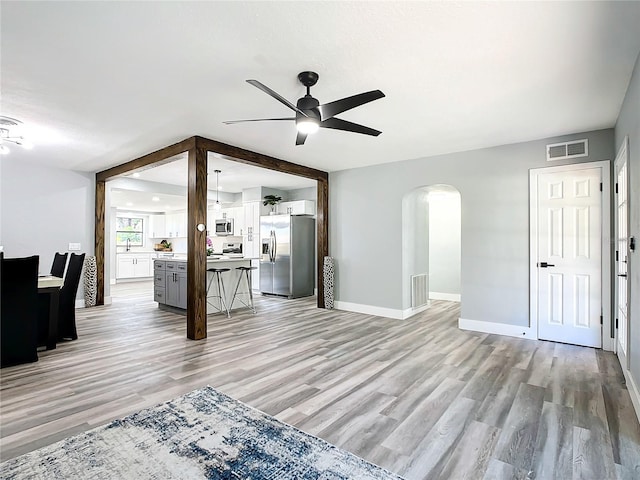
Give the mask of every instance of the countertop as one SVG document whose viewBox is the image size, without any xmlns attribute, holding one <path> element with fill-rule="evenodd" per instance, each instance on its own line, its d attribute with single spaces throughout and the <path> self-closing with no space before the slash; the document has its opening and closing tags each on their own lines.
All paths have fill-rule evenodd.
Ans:
<svg viewBox="0 0 640 480">
<path fill-rule="evenodd" d="M 212 262 L 233 262 L 253 260 L 257 260 L 260 258 L 254 257 L 250 257 L 234 258 L 222 256 L 208 256 L 207 259 L 207 263 Z M 161 258 L 156 260 L 171 262 L 186 262 L 186 259 L 177 258 Z"/>
<path fill-rule="evenodd" d="M 186 253 L 175 252 L 171 251 L 161 251 L 147 250 L 149 251 L 142 250 L 138 250 L 134 251 L 133 250 L 129 251 L 122 251 L 116 252 L 116 255 L 122 255 L 129 254 L 127 255 L 136 254 L 169 254 L 182 255 L 186 255 Z"/>
</svg>

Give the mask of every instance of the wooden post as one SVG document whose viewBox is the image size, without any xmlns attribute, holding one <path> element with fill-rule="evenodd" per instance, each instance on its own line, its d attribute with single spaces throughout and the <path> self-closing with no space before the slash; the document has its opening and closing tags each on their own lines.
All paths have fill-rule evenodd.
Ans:
<svg viewBox="0 0 640 480">
<path fill-rule="evenodd" d="M 105 182 L 96 180 L 95 213 L 95 249 L 94 253 L 96 258 L 97 280 L 97 290 L 96 305 L 104 305 L 105 268 L 104 260 L 105 248 Z"/>
<path fill-rule="evenodd" d="M 328 241 L 328 178 L 322 178 L 317 181 L 317 257 L 317 304 L 318 308 L 325 308 L 324 293 L 324 282 L 323 273 L 324 257 L 329 254 Z"/>
<path fill-rule="evenodd" d="M 187 338 L 194 340 L 207 338 L 206 295 L 206 232 L 208 228 L 207 223 L 207 150 L 199 146 L 199 142 L 196 140 L 194 147 L 188 150 L 188 186 L 187 239 L 188 243 L 187 254 Z M 200 223 L 206 227 L 200 232 L 197 227 Z"/>
</svg>

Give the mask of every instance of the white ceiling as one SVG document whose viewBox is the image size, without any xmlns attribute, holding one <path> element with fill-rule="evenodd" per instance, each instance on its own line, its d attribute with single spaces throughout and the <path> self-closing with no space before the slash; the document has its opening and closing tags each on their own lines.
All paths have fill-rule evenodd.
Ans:
<svg viewBox="0 0 640 480">
<path fill-rule="evenodd" d="M 113 188 L 111 191 L 110 202 L 110 206 L 116 208 L 121 211 L 144 212 L 167 212 L 185 210 L 187 207 L 187 200 L 186 196 L 172 195 L 161 193 L 153 193 Z"/>
<path fill-rule="evenodd" d="M 33 133 L 34 150 L 11 149 L 18 160 L 93 172 L 116 165 L 196 134 L 327 171 L 503 144 L 614 126 L 640 45 L 640 2 L 134 2 L 2 2 L 1 11 L 2 114 L 21 119 Z M 343 118 L 383 131 L 379 138 L 324 129 L 296 148 L 294 122 L 270 122 L 224 125 L 223 120 L 289 116 L 291 111 L 244 80 L 256 78 L 293 102 L 305 92 L 295 76 L 302 70 L 315 70 L 321 77 L 311 93 L 323 103 L 373 89 L 381 89 L 387 97 L 339 115 Z"/>
<path fill-rule="evenodd" d="M 147 186 L 147 191 L 138 191 L 122 186 L 118 186 L 112 189 L 110 205 L 121 210 L 131 210 L 143 212 L 158 212 L 176 210 L 185 210 L 187 203 L 186 195 L 187 179 L 187 154 L 176 155 L 174 161 L 159 166 L 144 170 L 130 176 L 140 181 L 151 182 Z M 305 178 L 251 166 L 221 157 L 217 154 L 209 153 L 208 158 L 208 193 L 209 203 L 213 204 L 216 198 L 216 169 L 220 170 L 218 186 L 221 193 L 219 199 L 226 207 L 229 197 L 224 197 L 224 193 L 241 194 L 243 190 L 258 187 L 266 187 L 285 191 L 303 188 L 316 188 L 316 181 Z M 155 184 L 169 184 L 185 187 L 183 195 L 173 195 L 164 193 L 164 188 L 152 189 Z"/>
<path fill-rule="evenodd" d="M 208 158 L 208 190 L 216 190 L 216 169 L 220 170 L 219 179 L 220 192 L 241 193 L 243 189 L 258 187 L 266 187 L 284 190 L 289 190 L 312 187 L 316 187 L 316 181 L 305 178 L 251 166 L 235 161 L 220 157 L 210 152 Z M 175 161 L 140 172 L 138 178 L 149 181 L 187 186 L 187 158 L 185 154 L 177 156 Z"/>
</svg>

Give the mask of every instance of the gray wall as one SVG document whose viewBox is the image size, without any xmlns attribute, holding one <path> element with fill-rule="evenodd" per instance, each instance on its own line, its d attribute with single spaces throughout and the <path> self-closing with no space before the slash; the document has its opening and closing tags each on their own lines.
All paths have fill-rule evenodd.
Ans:
<svg viewBox="0 0 640 480">
<path fill-rule="evenodd" d="M 620 147 L 625 137 L 629 136 L 629 146 L 628 153 L 629 163 L 628 167 L 630 178 L 630 222 L 629 235 L 636 237 L 636 242 L 640 242 L 640 55 L 636 61 L 634 70 L 615 129 L 615 144 L 616 152 Z M 636 384 L 640 387 L 640 246 L 629 256 L 629 278 L 631 291 L 630 300 L 630 327 L 629 332 L 630 344 L 629 353 L 631 374 Z"/>
<path fill-rule="evenodd" d="M 460 197 L 457 192 L 443 192 L 435 195 L 431 193 L 428 198 L 429 205 L 429 292 L 451 294 L 460 294 L 461 242 L 461 222 Z"/>
<path fill-rule="evenodd" d="M 286 191 L 286 197 L 282 197 L 288 201 L 305 200 L 311 200 L 315 202 L 317 201 L 317 187 L 313 186 L 315 187 L 310 187 L 292 190 Z"/>
<path fill-rule="evenodd" d="M 402 200 L 402 284 L 402 303 L 406 309 L 411 307 L 411 276 L 429 273 L 429 205 L 427 200 L 428 192 L 422 188 L 407 193 Z M 384 283 L 386 278 L 379 279 Z"/>
<path fill-rule="evenodd" d="M 523 326 L 529 325 L 529 169 L 587 161 L 614 160 L 613 129 L 596 131 L 490 148 L 334 172 L 330 174 L 330 255 L 335 257 L 337 266 L 335 293 L 337 301 L 397 309 L 407 308 L 402 295 L 402 243 L 402 199 L 406 193 L 420 187 L 435 184 L 449 184 L 461 193 L 462 218 L 461 241 L 462 255 L 461 266 L 462 318 Z M 589 156 L 568 161 L 546 162 L 545 144 L 585 138 L 589 138 Z"/>
<path fill-rule="evenodd" d="M 2 156 L 2 175 L 0 179 L 0 188 L 1 232 L 0 245 L 4 246 L 5 257 L 20 257 L 34 255 L 40 255 L 40 273 L 49 273 L 55 252 L 67 252 L 69 243 L 81 243 L 81 251 L 89 255 L 94 255 L 94 212 L 95 183 L 93 174 L 34 165 L 18 161 L 10 155 Z M 77 298 L 83 298 L 83 286 L 81 281 Z"/>
</svg>

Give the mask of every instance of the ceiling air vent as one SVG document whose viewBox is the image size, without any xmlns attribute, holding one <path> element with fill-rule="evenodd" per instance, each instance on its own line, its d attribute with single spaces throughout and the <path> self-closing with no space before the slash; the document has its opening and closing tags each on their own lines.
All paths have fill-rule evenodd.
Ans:
<svg viewBox="0 0 640 480">
<path fill-rule="evenodd" d="M 553 161 L 557 160 L 588 156 L 588 139 L 584 139 L 575 141 L 553 144 L 547 145 L 547 161 Z"/>
</svg>

